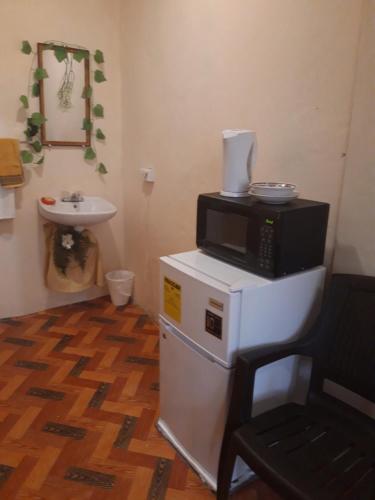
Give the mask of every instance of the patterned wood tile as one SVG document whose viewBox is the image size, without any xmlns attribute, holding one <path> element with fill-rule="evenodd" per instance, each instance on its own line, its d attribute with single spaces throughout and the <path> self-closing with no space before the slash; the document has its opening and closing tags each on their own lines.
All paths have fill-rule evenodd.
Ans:
<svg viewBox="0 0 375 500">
<path fill-rule="evenodd" d="M 59 318 L 58 316 L 52 316 L 47 319 L 47 321 L 43 324 L 42 329 L 43 330 L 48 331 L 50 327 L 52 327 L 54 324 Z"/>
<path fill-rule="evenodd" d="M 34 342 L 30 340 L 21 338 L 11 337 L 6 337 L 3 341 L 7 343 L 23 346 L 25 346 L 29 347 L 34 345 Z"/>
<path fill-rule="evenodd" d="M 20 367 L 28 369 L 35 370 L 44 371 L 48 369 L 49 365 L 45 363 L 36 362 L 32 361 L 24 360 L 17 360 L 15 364 L 16 367 Z"/>
<path fill-rule="evenodd" d="M 158 413 L 158 329 L 141 309 L 133 304 L 118 308 L 114 307 L 106 297 L 94 300 L 53 309 L 20 318 L 7 318 L 0 321 L 0 332 L 3 348 L 0 352 L 0 499 L 89 500 L 214 500 L 214 495 L 154 427 Z M 232 497 L 237 500 L 275 500 L 279 498 L 263 483 L 256 481 Z"/>
<path fill-rule="evenodd" d="M 63 479 L 82 482 L 86 484 L 98 487 L 107 488 L 111 489 L 114 485 L 115 479 L 116 481 L 116 476 L 95 471 L 76 467 L 69 467 Z"/>
<path fill-rule="evenodd" d="M 135 327 L 137 329 L 142 329 L 145 325 L 148 320 L 148 316 L 146 315 L 140 315 L 136 322 Z"/>
<path fill-rule="evenodd" d="M 106 337 L 106 341 L 107 340 L 115 342 L 122 342 L 131 344 L 136 342 L 136 340 L 134 337 L 130 337 L 115 335 L 107 335 Z"/>
<path fill-rule="evenodd" d="M 110 383 L 101 383 L 98 387 L 96 391 L 90 401 L 88 406 L 92 408 L 100 408 L 101 404 L 102 404 L 106 397 L 106 395 L 110 387 Z"/>
<path fill-rule="evenodd" d="M 72 376 L 78 377 L 81 373 L 86 367 L 91 358 L 89 357 L 81 356 L 83 357 L 80 357 L 72 369 L 69 374 Z"/>
<path fill-rule="evenodd" d="M 163 458 L 159 458 L 157 462 L 148 494 L 148 500 L 154 500 L 166 497 L 164 496 L 167 489 L 169 477 L 170 475 L 172 462 L 169 460 Z"/>
<path fill-rule="evenodd" d="M 53 351 L 57 351 L 59 352 L 64 350 L 64 349 L 70 342 L 74 337 L 73 335 L 64 335 L 61 339 L 55 346 L 53 349 Z"/>
<path fill-rule="evenodd" d="M 112 319 L 103 317 L 92 317 L 91 316 L 90 321 L 92 321 L 105 324 L 112 324 L 116 323 L 116 321 Z"/>
<path fill-rule="evenodd" d="M 121 448 L 126 449 L 129 442 L 132 437 L 133 432 L 136 426 L 138 419 L 135 417 L 126 415 L 120 430 L 112 446 L 116 448 Z"/>
<path fill-rule="evenodd" d="M 7 465 L 0 464 L 0 485 L 7 480 L 10 476 L 14 469 L 14 468 Z"/>
<path fill-rule="evenodd" d="M 37 387 L 30 387 L 26 393 L 28 395 L 37 397 L 45 399 L 60 400 L 64 399 L 65 395 L 63 392 L 59 391 L 55 391 L 43 388 Z"/>
<path fill-rule="evenodd" d="M 45 432 L 53 433 L 54 434 L 65 437 L 70 437 L 74 439 L 82 439 L 86 436 L 87 432 L 84 428 L 75 427 L 54 422 L 47 422 L 42 429 Z"/>
<path fill-rule="evenodd" d="M 133 356 L 128 356 L 125 361 L 128 363 L 134 363 L 142 365 L 149 365 L 158 366 L 158 360 L 146 358 L 145 357 Z"/>
<path fill-rule="evenodd" d="M 20 321 L 15 320 L 11 318 L 2 318 L 4 319 L 0 319 L 0 323 L 1 323 L 12 326 L 17 327 L 22 325 L 22 322 Z"/>
</svg>

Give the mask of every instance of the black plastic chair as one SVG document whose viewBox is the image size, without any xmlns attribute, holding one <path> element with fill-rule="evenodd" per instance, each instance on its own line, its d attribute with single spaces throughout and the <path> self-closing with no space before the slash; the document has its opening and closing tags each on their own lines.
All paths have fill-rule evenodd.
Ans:
<svg viewBox="0 0 375 500">
<path fill-rule="evenodd" d="M 348 275 L 334 275 L 332 280 L 328 295 L 319 318 L 309 335 L 292 343 L 266 347 L 241 353 L 237 361 L 232 395 L 219 466 L 217 499 L 222 500 L 227 499 L 236 455 L 241 457 L 259 477 L 284 498 L 304 500 L 360 500 L 375 499 L 375 420 L 323 391 L 323 381 L 327 379 L 375 403 L 375 277 Z M 258 368 L 288 356 L 297 354 L 312 357 L 312 371 L 306 405 L 289 403 L 252 418 L 252 398 L 255 374 Z"/>
</svg>

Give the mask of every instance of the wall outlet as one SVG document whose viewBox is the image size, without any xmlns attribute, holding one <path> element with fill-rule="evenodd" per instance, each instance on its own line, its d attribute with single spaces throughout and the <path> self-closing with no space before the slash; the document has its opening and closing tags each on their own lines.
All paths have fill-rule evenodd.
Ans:
<svg viewBox="0 0 375 500">
<path fill-rule="evenodd" d="M 141 168 L 140 171 L 144 178 L 144 181 L 154 183 L 156 179 L 156 176 L 154 167 L 148 167 L 146 168 Z"/>
</svg>

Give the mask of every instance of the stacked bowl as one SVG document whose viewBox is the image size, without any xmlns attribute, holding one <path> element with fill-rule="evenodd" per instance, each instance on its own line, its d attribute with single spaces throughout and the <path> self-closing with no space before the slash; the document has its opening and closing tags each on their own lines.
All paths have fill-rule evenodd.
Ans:
<svg viewBox="0 0 375 500">
<path fill-rule="evenodd" d="M 264 203 L 273 204 L 284 204 L 289 202 L 298 197 L 299 193 L 295 191 L 296 187 L 294 184 L 279 182 L 258 182 L 250 185 L 249 193 L 253 196 L 258 200 Z"/>
</svg>

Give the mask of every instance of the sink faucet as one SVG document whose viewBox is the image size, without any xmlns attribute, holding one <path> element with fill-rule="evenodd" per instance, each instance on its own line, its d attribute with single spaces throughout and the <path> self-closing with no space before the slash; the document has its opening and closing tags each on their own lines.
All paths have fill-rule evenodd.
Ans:
<svg viewBox="0 0 375 500">
<path fill-rule="evenodd" d="M 77 191 L 78 192 L 74 192 L 67 196 L 64 196 L 62 199 L 63 202 L 83 202 L 84 200 L 84 199 L 81 193 Z"/>
</svg>

